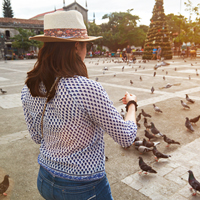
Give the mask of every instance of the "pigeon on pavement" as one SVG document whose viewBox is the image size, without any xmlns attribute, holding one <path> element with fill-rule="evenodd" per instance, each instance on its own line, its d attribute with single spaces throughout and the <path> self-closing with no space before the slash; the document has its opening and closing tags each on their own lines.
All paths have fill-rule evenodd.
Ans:
<svg viewBox="0 0 200 200">
<path fill-rule="evenodd" d="M 188 94 L 186 94 L 186 100 L 191 103 L 195 103 L 195 101 L 189 98 Z"/>
<path fill-rule="evenodd" d="M 184 110 L 185 108 L 190 109 L 190 107 L 184 102 L 182 101 L 184 100 L 180 100 L 181 102 L 182 107 L 183 105 Z"/>
<path fill-rule="evenodd" d="M 146 117 L 150 117 L 151 119 L 151 115 L 150 115 L 146 113 L 145 112 L 143 109 L 141 109 L 142 113 L 143 116 Z"/>
<path fill-rule="evenodd" d="M 143 142 L 143 146 L 150 147 L 148 148 L 156 146 L 161 143 L 159 142 L 155 142 L 147 141 L 144 137 Z"/>
<path fill-rule="evenodd" d="M 125 113 L 123 109 L 121 109 L 120 115 L 121 115 L 124 120 L 125 118 Z"/>
<path fill-rule="evenodd" d="M 141 145 L 142 146 L 135 146 L 135 149 L 142 153 L 147 153 L 145 152 L 153 151 L 153 149 L 151 148 L 146 147 Z"/>
<path fill-rule="evenodd" d="M 4 194 L 2 195 L 6 196 L 8 195 L 4 192 L 8 189 L 9 185 L 9 178 L 8 180 L 9 176 L 10 175 L 6 175 L 5 174 L 4 179 L 0 184 L 0 194 Z"/>
<path fill-rule="evenodd" d="M 192 171 L 190 170 L 187 172 L 189 173 L 188 182 L 191 186 L 193 190 L 194 188 L 195 192 L 194 194 L 193 192 L 193 196 L 196 196 L 197 191 L 200 191 L 200 183 L 196 180 Z"/>
<path fill-rule="evenodd" d="M 153 86 L 152 86 L 151 90 L 151 94 L 153 94 L 155 90 Z"/>
<path fill-rule="evenodd" d="M 156 76 L 156 72 L 154 72 L 153 76 L 155 77 Z"/>
<path fill-rule="evenodd" d="M 163 135 L 164 139 L 165 142 L 169 144 L 167 146 L 168 148 L 170 144 L 179 144 L 180 146 L 180 143 L 173 140 L 169 138 L 165 135 Z"/>
<path fill-rule="evenodd" d="M 188 130 L 192 132 L 194 132 L 193 126 L 192 126 L 188 117 L 186 117 L 185 125 L 187 129 Z"/>
<path fill-rule="evenodd" d="M 152 168 L 152 167 L 148 165 L 144 162 L 142 157 L 139 157 L 139 165 L 143 173 L 144 170 L 147 174 L 147 172 L 152 173 L 158 173 L 153 169 Z"/>
<path fill-rule="evenodd" d="M 142 81 L 142 77 L 140 75 L 140 81 Z"/>
<path fill-rule="evenodd" d="M 153 153 L 156 157 L 156 161 L 157 161 L 161 158 L 168 158 L 172 156 L 170 155 L 164 154 L 162 153 L 157 150 L 156 146 L 154 146 L 153 149 Z"/>
<path fill-rule="evenodd" d="M 143 113 L 139 113 L 136 119 L 136 123 L 137 121 L 138 123 L 141 118 L 141 114 Z"/>
<path fill-rule="evenodd" d="M 134 83 L 132 82 L 134 81 L 130 80 L 131 85 Z"/>
<path fill-rule="evenodd" d="M 0 90 L 2 94 L 8 93 L 6 92 L 8 91 L 4 91 L 1 87 Z"/>
<path fill-rule="evenodd" d="M 146 129 L 150 129 L 151 127 L 151 125 L 148 125 L 147 118 L 144 118 L 144 125 Z"/>
<path fill-rule="evenodd" d="M 149 140 L 149 142 L 152 138 L 156 138 L 156 136 L 150 133 L 146 130 L 143 131 L 145 131 L 145 135 Z"/>
<path fill-rule="evenodd" d="M 151 132 L 155 135 L 163 136 L 164 135 L 160 133 L 160 132 L 155 126 L 153 122 L 151 122 Z"/>
<path fill-rule="evenodd" d="M 198 115 L 198 116 L 189 120 L 191 123 L 196 124 L 200 118 L 200 115 Z"/>
<path fill-rule="evenodd" d="M 162 113 L 162 112 L 159 107 L 157 107 L 154 103 L 153 105 L 155 112 L 159 112 Z"/>
</svg>

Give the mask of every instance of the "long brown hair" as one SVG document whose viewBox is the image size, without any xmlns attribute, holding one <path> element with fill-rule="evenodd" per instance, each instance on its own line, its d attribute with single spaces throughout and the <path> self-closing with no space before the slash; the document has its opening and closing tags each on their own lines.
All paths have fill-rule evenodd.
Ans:
<svg viewBox="0 0 200 200">
<path fill-rule="evenodd" d="M 38 59 L 34 66 L 32 70 L 27 73 L 27 78 L 25 82 L 27 86 L 30 90 L 32 96 L 34 97 L 38 96 L 42 97 L 46 97 L 52 86 L 57 76 L 58 77 L 73 77 L 74 75 L 78 75 L 83 76 L 88 78 L 87 68 L 81 59 L 79 55 L 76 54 L 75 49 L 75 42 L 46 42 L 40 50 L 38 55 Z M 46 89 L 46 95 L 40 89 L 40 85 L 41 81 L 43 83 Z M 51 93 L 50 97 L 47 99 L 49 100 L 54 97 L 55 93 L 55 87 Z"/>
</svg>

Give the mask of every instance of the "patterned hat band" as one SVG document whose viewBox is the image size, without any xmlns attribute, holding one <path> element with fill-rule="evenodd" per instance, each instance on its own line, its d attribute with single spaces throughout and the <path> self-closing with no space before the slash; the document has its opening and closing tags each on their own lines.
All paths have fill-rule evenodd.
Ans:
<svg viewBox="0 0 200 200">
<path fill-rule="evenodd" d="M 63 28 L 65 29 L 48 29 L 44 30 L 44 36 L 56 37 L 61 38 L 81 38 L 85 39 L 89 38 L 87 33 L 87 29 L 79 29 L 73 28 L 67 29 Z"/>
</svg>

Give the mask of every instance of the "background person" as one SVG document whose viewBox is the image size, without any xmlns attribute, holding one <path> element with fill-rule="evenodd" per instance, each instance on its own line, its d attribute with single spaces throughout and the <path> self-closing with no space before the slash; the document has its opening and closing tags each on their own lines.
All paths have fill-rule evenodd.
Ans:
<svg viewBox="0 0 200 200">
<path fill-rule="evenodd" d="M 157 49 L 155 46 L 153 49 L 152 59 L 150 60 L 155 60 L 156 59 Z"/>
<path fill-rule="evenodd" d="M 160 46 L 158 46 L 157 53 L 157 59 L 160 60 L 161 58 L 161 56 L 162 50 Z"/>
<path fill-rule="evenodd" d="M 132 59 L 132 51 L 129 45 L 127 45 L 126 51 L 127 59 L 128 61 Z"/>
<path fill-rule="evenodd" d="M 122 100 L 128 107 L 127 114 L 124 122 L 120 114 L 113 105 L 106 92 L 100 83 L 88 79 L 87 69 L 84 62 L 87 50 L 86 46 L 87 42 L 100 38 L 98 37 L 88 36 L 86 28 L 84 24 L 82 15 L 77 11 L 58 11 L 44 16 L 44 35 L 40 35 L 29 38 L 36 40 L 43 41 L 45 45 L 39 50 L 38 59 L 33 69 L 27 73 L 26 83 L 22 91 L 21 98 L 26 122 L 30 134 L 35 143 L 40 144 L 40 152 L 38 158 L 38 162 L 40 166 L 37 182 L 38 189 L 43 198 L 50 200 L 56 199 L 59 200 L 66 199 L 70 200 L 75 199 L 90 199 L 109 200 L 113 199 L 111 193 L 110 186 L 106 176 L 105 169 L 104 140 L 103 138 L 105 131 L 119 144 L 124 147 L 130 146 L 134 141 L 136 136 L 137 130 L 135 115 L 136 96 L 126 92 Z"/>
</svg>

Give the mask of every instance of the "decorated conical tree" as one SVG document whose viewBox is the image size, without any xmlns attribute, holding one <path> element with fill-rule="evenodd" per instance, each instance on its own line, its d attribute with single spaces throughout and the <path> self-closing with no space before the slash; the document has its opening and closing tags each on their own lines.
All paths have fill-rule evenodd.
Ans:
<svg viewBox="0 0 200 200">
<path fill-rule="evenodd" d="M 146 38 L 144 48 L 143 59 L 150 59 L 152 58 L 153 48 L 156 47 L 160 46 L 162 50 L 161 58 L 162 57 L 165 59 L 172 59 L 172 55 L 171 44 L 169 37 L 169 33 L 168 26 L 167 24 L 163 6 L 163 0 L 155 0 L 156 2 L 153 11 L 153 15 L 151 19 L 149 20 L 151 21 L 148 32 Z"/>
</svg>

